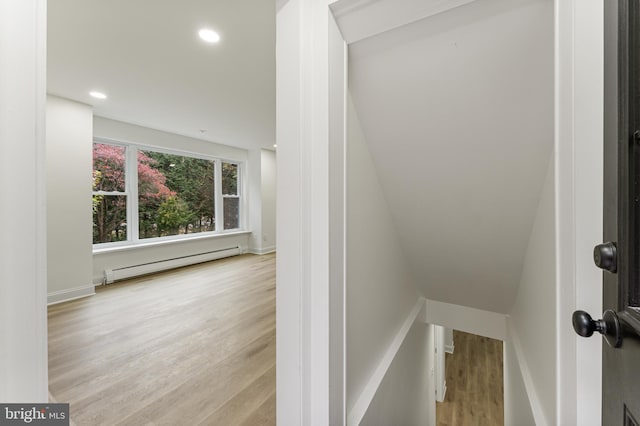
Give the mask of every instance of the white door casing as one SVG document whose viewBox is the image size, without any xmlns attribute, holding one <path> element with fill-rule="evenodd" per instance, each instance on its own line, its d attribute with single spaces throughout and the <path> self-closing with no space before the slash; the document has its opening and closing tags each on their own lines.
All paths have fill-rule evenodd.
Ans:
<svg viewBox="0 0 640 426">
<path fill-rule="evenodd" d="M 347 0 L 320 2 L 297 0 L 281 0 L 278 4 L 278 142 L 279 146 L 278 217 L 279 260 L 278 273 L 278 424 L 326 424 L 334 409 L 344 418 L 344 389 L 330 408 L 328 395 L 329 384 L 311 371 L 322 372 L 344 379 L 344 300 L 330 298 L 343 293 L 344 277 L 339 272 L 344 266 L 343 245 L 336 256 L 312 257 L 311 248 L 316 252 L 341 247 L 337 240 L 329 237 L 337 223 L 344 227 L 344 222 L 330 222 L 328 229 L 329 213 L 325 210 L 313 211 L 324 200 L 337 208 L 344 207 L 344 185 L 340 185 L 341 172 L 326 189 L 330 172 L 340 171 L 344 164 L 337 148 L 332 151 L 331 163 L 323 162 L 331 145 L 327 139 L 327 115 L 334 118 L 340 116 L 339 102 L 329 102 L 327 94 L 328 76 L 345 73 L 346 61 L 328 61 L 329 35 L 327 31 L 330 16 L 335 17 L 341 32 L 330 37 L 343 37 L 345 44 L 429 16 L 424 3 L 410 0 Z M 598 154 L 595 144 L 601 136 L 601 79 L 602 7 L 596 0 L 569 2 L 555 0 L 556 41 L 555 101 L 556 117 L 555 151 L 556 159 L 557 234 L 558 342 L 558 419 L 571 422 L 576 419 L 576 411 L 597 419 L 597 409 L 582 410 L 595 405 L 600 393 L 598 383 L 580 384 L 592 376 L 578 375 L 576 369 L 576 342 L 567 319 L 575 308 L 577 298 L 591 306 L 598 303 L 591 278 L 576 284 L 576 275 L 588 274 L 587 266 L 576 262 L 576 250 L 583 250 L 587 231 L 592 235 L 598 234 L 596 215 L 601 214 L 601 206 L 588 196 L 590 187 L 597 183 Z M 311 302 L 311 263 L 320 274 L 313 277 L 314 292 L 320 292 L 320 302 L 334 301 L 335 307 Z M 581 351 L 579 365 L 599 365 L 599 353 Z M 310 230 L 311 222 L 301 220 L 322 214 L 323 226 Z M 453 0 L 436 3 L 453 7 L 465 3 Z M 310 358 L 311 349 L 319 349 L 323 356 Z M 310 397 L 312 393 L 324 397 L 316 399 L 312 410 Z M 575 137 L 581 137 L 581 145 L 574 144 Z M 597 169 L 595 174 L 585 173 L 592 168 Z M 298 186 L 292 189 L 292 182 L 299 182 Z M 578 342 L 579 347 L 590 343 Z M 304 241 L 308 249 L 302 251 Z M 330 264 L 336 268 L 330 273 Z"/>
</svg>

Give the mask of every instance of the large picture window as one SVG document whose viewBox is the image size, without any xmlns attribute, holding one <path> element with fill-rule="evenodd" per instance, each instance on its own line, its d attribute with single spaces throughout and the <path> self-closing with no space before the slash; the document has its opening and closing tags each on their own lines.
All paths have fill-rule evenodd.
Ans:
<svg viewBox="0 0 640 426">
<path fill-rule="evenodd" d="M 185 236 L 189 234 L 208 232 L 219 232 L 241 228 L 241 164 L 210 158 L 199 158 L 136 147 L 95 142 L 93 152 L 93 244 L 99 244 L 126 241 L 133 242 L 155 238 Z M 221 219 L 217 221 L 216 210 Z"/>
</svg>

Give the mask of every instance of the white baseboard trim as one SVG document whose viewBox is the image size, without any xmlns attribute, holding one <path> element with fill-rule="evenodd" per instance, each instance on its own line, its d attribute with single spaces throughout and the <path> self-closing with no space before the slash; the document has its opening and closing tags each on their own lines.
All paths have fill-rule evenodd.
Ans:
<svg viewBox="0 0 640 426">
<path fill-rule="evenodd" d="M 48 293 L 47 299 L 48 305 L 52 305 L 69 301 L 90 296 L 95 295 L 95 287 L 92 283 L 91 285 L 77 287 Z"/>
<path fill-rule="evenodd" d="M 455 346 L 453 345 L 445 345 L 445 352 L 453 355 Z"/>
<path fill-rule="evenodd" d="M 535 389 L 530 371 L 517 333 L 511 319 L 507 317 L 507 329 L 509 340 L 513 346 L 516 356 L 527 394 L 536 425 L 539 426 L 548 426 L 549 424 L 544 414 L 541 403 Z"/>
<path fill-rule="evenodd" d="M 421 321 L 420 313 L 425 309 L 426 299 L 420 297 L 395 336 L 369 380 L 357 399 L 347 417 L 347 426 L 356 426 L 360 424 L 378 389 L 385 375 L 411 328 L 417 320 Z"/>
<path fill-rule="evenodd" d="M 272 253 L 276 251 L 276 246 L 269 246 L 271 247 L 260 248 L 262 249 L 254 248 L 249 248 L 248 252 L 251 254 L 262 255 Z"/>
</svg>

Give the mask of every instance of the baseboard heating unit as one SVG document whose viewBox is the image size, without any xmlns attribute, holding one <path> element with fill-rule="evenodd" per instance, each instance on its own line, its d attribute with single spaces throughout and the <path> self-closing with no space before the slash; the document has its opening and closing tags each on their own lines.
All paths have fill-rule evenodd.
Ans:
<svg viewBox="0 0 640 426">
<path fill-rule="evenodd" d="M 192 255 L 179 257 L 120 268 L 108 269 L 104 269 L 104 281 L 106 285 L 116 281 L 176 268 L 204 262 L 242 254 L 242 250 L 239 246 L 231 248 L 218 250 Z"/>
</svg>

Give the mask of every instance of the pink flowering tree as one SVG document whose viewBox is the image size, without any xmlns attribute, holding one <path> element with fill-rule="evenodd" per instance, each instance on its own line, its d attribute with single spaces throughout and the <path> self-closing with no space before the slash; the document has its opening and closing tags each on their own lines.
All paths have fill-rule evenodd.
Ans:
<svg viewBox="0 0 640 426">
<path fill-rule="evenodd" d="M 93 196 L 94 227 L 93 239 L 94 243 L 126 240 L 126 230 L 126 219 L 125 156 L 126 148 L 113 145 L 95 143 L 93 150 L 93 191 L 104 191 Z M 141 228 L 152 225 L 143 221 L 146 220 L 156 223 L 158 208 L 163 202 L 175 196 L 175 192 L 171 191 L 166 185 L 166 178 L 162 172 L 153 167 L 155 161 L 140 151 L 138 157 L 138 185 Z"/>
</svg>

